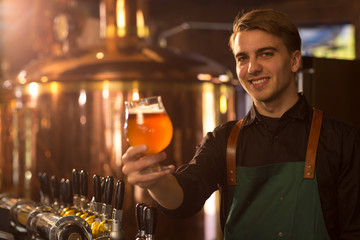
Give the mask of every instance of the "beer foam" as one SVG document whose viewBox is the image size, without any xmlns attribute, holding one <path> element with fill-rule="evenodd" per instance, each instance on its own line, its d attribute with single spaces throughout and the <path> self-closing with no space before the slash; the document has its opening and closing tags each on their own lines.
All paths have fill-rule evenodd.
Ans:
<svg viewBox="0 0 360 240">
<path fill-rule="evenodd" d="M 132 109 L 128 109 L 128 113 L 131 114 L 142 114 L 159 113 L 165 113 L 165 109 L 159 109 L 157 105 L 155 106 L 140 106 Z"/>
</svg>

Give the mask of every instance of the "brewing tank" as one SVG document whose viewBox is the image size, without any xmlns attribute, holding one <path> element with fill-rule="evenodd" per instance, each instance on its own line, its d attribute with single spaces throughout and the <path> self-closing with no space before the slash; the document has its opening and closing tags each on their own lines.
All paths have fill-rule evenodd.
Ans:
<svg viewBox="0 0 360 240">
<path fill-rule="evenodd" d="M 191 160 L 196 146 L 205 134 L 219 124 L 235 118 L 235 106 L 236 90 L 231 73 L 227 68 L 212 60 L 192 53 L 186 53 L 176 49 L 162 48 L 151 44 L 148 40 L 148 34 L 146 0 L 125 0 L 121 6 L 114 1 L 100 1 L 100 31 L 103 35 L 101 44 L 85 49 L 74 49 L 59 55 L 34 60 L 25 66 L 13 81 L 13 91 L 14 97 L 7 107 L 11 109 L 11 143 L 3 150 L 8 152 L 1 162 L 10 166 L 1 178 L 12 179 L 1 189 L 13 188 L 19 196 L 39 200 L 39 188 L 38 173 L 42 172 L 62 178 L 71 178 L 71 169 L 81 169 L 87 171 L 89 176 L 95 174 L 123 179 L 121 171 L 121 157 L 128 146 L 124 132 L 124 123 L 125 115 L 124 102 L 133 99 L 158 95 L 162 96 L 164 105 L 173 124 L 174 132 L 172 142 L 166 150 L 169 162 L 177 167 Z M 130 184 L 126 189 L 124 204 L 129 214 L 133 215 L 134 204 L 141 198 Z M 135 220 L 129 217 L 127 224 L 125 219 L 124 224 L 135 225 Z M 193 239 L 181 233 L 178 239 Z M 169 224 L 168 231 L 177 227 Z M 200 221 L 199 228 L 204 227 Z"/>
</svg>

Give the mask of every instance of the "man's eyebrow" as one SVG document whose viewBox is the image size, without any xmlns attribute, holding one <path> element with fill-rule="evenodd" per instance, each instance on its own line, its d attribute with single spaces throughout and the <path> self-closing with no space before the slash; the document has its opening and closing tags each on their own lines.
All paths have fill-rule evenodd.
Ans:
<svg viewBox="0 0 360 240">
<path fill-rule="evenodd" d="M 278 51 L 278 49 L 276 47 L 268 46 L 267 47 L 263 47 L 256 50 L 256 53 L 260 53 L 262 52 L 271 50 L 272 51 Z M 248 54 L 247 52 L 243 51 L 241 52 L 236 53 L 235 58 L 242 56 L 247 56 Z"/>
<path fill-rule="evenodd" d="M 277 51 L 279 50 L 275 47 L 270 46 L 266 47 L 260 48 L 259 49 L 255 51 L 258 53 L 270 50 L 273 51 Z"/>
<path fill-rule="evenodd" d="M 236 52 L 235 58 L 237 58 L 241 56 L 245 56 L 248 54 L 245 52 L 238 52 L 237 54 Z"/>
</svg>

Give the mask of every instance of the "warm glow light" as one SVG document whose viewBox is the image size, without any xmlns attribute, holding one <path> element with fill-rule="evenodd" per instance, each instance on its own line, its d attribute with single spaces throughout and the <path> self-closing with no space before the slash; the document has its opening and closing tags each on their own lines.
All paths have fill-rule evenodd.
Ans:
<svg viewBox="0 0 360 240">
<path fill-rule="evenodd" d="M 31 171 L 26 171 L 24 175 L 26 180 L 29 181 L 31 180 L 32 176 L 32 175 Z"/>
<path fill-rule="evenodd" d="M 222 74 L 224 75 L 219 75 L 219 80 L 222 82 L 228 82 L 230 79 L 228 75 Z"/>
<path fill-rule="evenodd" d="M 137 35 L 140 37 L 146 37 L 147 35 L 147 30 L 145 25 L 144 16 L 143 12 L 140 10 L 139 9 L 136 13 L 137 25 Z"/>
<path fill-rule="evenodd" d="M 80 123 L 81 125 L 85 125 L 87 121 L 87 119 L 85 115 L 81 115 L 80 119 Z"/>
<path fill-rule="evenodd" d="M 216 206 L 213 204 L 205 204 L 204 208 L 205 214 L 211 215 L 215 215 L 216 213 Z M 207 201 L 211 202 L 215 202 L 215 196 L 213 193 L 208 199 Z"/>
<path fill-rule="evenodd" d="M 102 52 L 97 52 L 96 54 L 96 58 L 99 59 L 99 60 L 104 58 L 104 53 Z"/>
<path fill-rule="evenodd" d="M 225 95 L 221 95 L 220 98 L 220 112 L 221 114 L 225 114 L 227 111 L 227 99 Z"/>
<path fill-rule="evenodd" d="M 114 24 L 109 23 L 109 24 L 106 25 L 106 36 L 108 36 L 110 38 L 114 38 L 115 36 L 115 28 Z"/>
<path fill-rule="evenodd" d="M 213 84 L 206 83 L 203 84 L 202 101 L 203 111 L 202 109 L 203 123 L 203 136 L 208 132 L 213 130 L 216 124 L 215 113 L 215 103 L 214 88 Z M 205 227 L 205 239 L 216 239 L 216 223 L 217 219 L 216 212 L 216 199 L 214 196 L 215 192 L 206 202 L 204 206 L 205 213 L 204 217 Z"/>
<path fill-rule="evenodd" d="M 103 84 L 103 89 L 102 94 L 104 99 L 108 99 L 109 97 L 109 81 L 104 81 Z"/>
<path fill-rule="evenodd" d="M 197 76 L 198 80 L 203 81 L 210 81 L 212 78 L 213 77 L 209 74 L 198 74 Z"/>
<path fill-rule="evenodd" d="M 221 85 L 220 88 L 220 105 L 219 103 L 220 107 L 220 113 L 223 114 L 227 113 L 228 109 L 228 106 L 227 102 L 228 104 L 227 98 L 228 94 L 227 91 L 227 87 L 225 85 Z"/>
<path fill-rule="evenodd" d="M 214 87 L 213 84 L 209 83 L 204 83 L 203 86 L 202 98 L 203 106 L 203 133 L 204 135 L 208 132 L 213 130 L 215 127 L 215 99 L 213 91 L 214 91 Z"/>
<path fill-rule="evenodd" d="M 20 87 L 16 87 L 14 93 L 17 98 L 21 98 L 22 96 L 22 91 Z"/>
<path fill-rule="evenodd" d="M 41 78 L 41 82 L 45 83 L 48 82 L 48 77 L 46 76 L 42 76 Z"/>
<path fill-rule="evenodd" d="M 113 140 L 114 144 L 113 145 L 115 149 L 115 162 L 117 166 L 121 166 L 122 150 L 123 149 L 122 142 L 123 124 L 121 116 L 123 105 L 119 103 L 123 103 L 123 95 L 119 93 L 118 93 L 115 98 L 114 110 L 114 119 L 116 119 L 116 121 L 114 121 L 113 137 L 114 139 Z"/>
<path fill-rule="evenodd" d="M 27 82 L 26 77 L 27 72 L 25 71 L 21 71 L 18 75 L 18 77 L 20 84 L 25 84 Z"/>
<path fill-rule="evenodd" d="M 84 106 L 85 105 L 87 100 L 86 91 L 84 90 L 80 90 L 80 94 L 79 97 L 78 102 L 80 106 Z"/>
<path fill-rule="evenodd" d="M 38 83 L 34 82 L 33 82 L 29 84 L 29 93 L 32 97 L 36 97 L 38 94 L 38 87 L 39 89 Z"/>
<path fill-rule="evenodd" d="M 139 94 L 139 92 L 137 88 L 134 88 L 132 92 L 133 92 L 132 95 L 132 100 L 135 101 L 140 99 Z"/>
<path fill-rule="evenodd" d="M 126 33 L 126 28 L 125 30 L 126 22 L 126 16 L 125 5 L 125 1 L 123 0 L 118 0 L 116 6 L 117 15 L 116 13 L 117 19 L 116 18 L 117 23 L 117 36 L 121 37 L 125 35 Z"/>
<path fill-rule="evenodd" d="M 57 94 L 58 92 L 58 90 L 59 86 L 57 82 L 51 82 L 50 85 L 50 89 L 52 94 Z"/>
</svg>

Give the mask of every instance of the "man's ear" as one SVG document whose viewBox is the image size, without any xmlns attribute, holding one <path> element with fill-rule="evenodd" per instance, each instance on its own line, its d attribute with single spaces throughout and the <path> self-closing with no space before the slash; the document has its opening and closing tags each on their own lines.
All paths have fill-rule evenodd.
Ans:
<svg viewBox="0 0 360 240">
<path fill-rule="evenodd" d="M 299 50 L 295 50 L 292 54 L 291 61 L 291 71 L 293 72 L 297 72 L 299 70 L 301 63 L 301 52 Z"/>
</svg>

